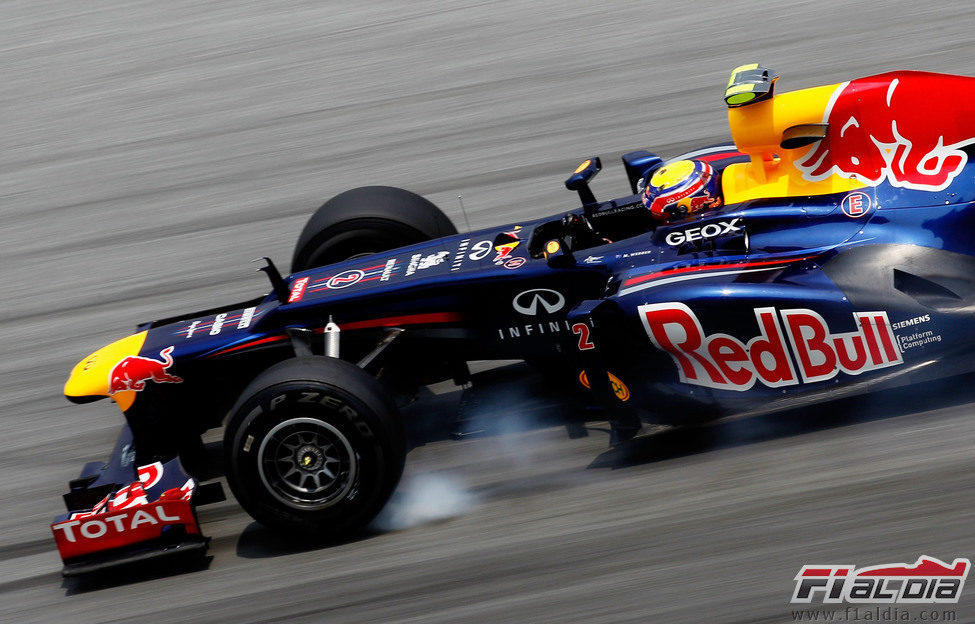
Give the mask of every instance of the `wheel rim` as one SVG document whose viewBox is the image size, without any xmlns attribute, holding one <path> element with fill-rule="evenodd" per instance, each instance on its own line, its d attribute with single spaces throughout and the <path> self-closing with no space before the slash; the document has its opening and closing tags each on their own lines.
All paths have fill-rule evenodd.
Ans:
<svg viewBox="0 0 975 624">
<path fill-rule="evenodd" d="M 275 498 L 289 506 L 306 510 L 322 509 L 342 500 L 346 497 L 355 484 L 358 470 L 358 459 L 348 440 L 341 431 L 324 421 L 310 418 L 293 418 L 276 425 L 264 438 L 258 452 L 258 464 L 261 480 L 267 489 Z"/>
</svg>

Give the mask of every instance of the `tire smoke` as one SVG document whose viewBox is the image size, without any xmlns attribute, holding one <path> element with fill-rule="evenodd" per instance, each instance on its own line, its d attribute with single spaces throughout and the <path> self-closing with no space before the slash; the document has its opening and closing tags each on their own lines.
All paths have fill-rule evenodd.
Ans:
<svg viewBox="0 0 975 624">
<path fill-rule="evenodd" d="M 394 531 L 446 520 L 469 512 L 476 504 L 476 497 L 459 478 L 447 475 L 426 473 L 406 478 L 389 502 L 373 522 L 373 526 L 382 531 Z"/>
</svg>

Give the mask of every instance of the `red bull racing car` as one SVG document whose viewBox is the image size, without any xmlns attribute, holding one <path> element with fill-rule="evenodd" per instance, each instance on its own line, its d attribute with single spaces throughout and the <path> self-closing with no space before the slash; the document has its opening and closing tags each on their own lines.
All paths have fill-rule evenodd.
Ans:
<svg viewBox="0 0 975 624">
<path fill-rule="evenodd" d="M 337 195 L 314 213 L 298 239 L 289 276 L 266 263 L 271 292 L 241 303 L 145 323 L 132 335 L 99 349 L 74 366 L 64 392 L 75 403 L 111 398 L 124 413 L 125 425 L 109 461 L 87 464 L 64 497 L 67 511 L 50 526 L 69 575 L 172 553 L 202 551 L 207 547 L 194 510 L 219 494 L 191 468 L 204 431 L 224 426 L 225 475 L 238 502 L 261 524 L 296 536 L 333 537 L 360 529 L 383 507 L 400 479 L 408 447 L 399 408 L 426 384 L 450 379 L 469 384 L 468 361 L 523 359 L 561 374 L 604 411 L 617 442 L 632 436 L 642 423 L 689 424 L 735 414 L 768 412 L 975 370 L 975 243 L 975 79 L 921 72 L 896 72 L 792 92 L 775 93 L 776 75 L 759 64 L 735 68 L 725 94 L 733 144 L 703 149 L 666 161 L 644 150 L 622 156 L 630 187 L 620 198 L 597 201 L 588 183 L 602 166 L 596 156 L 583 162 L 566 181 L 582 205 L 552 217 L 460 234 L 432 203 L 407 191 L 385 187 L 360 188 Z"/>
</svg>

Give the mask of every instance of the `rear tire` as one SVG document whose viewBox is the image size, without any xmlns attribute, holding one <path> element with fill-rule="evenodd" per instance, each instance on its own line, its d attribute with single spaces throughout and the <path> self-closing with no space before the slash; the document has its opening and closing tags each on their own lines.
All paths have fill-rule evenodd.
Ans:
<svg viewBox="0 0 975 624">
<path fill-rule="evenodd" d="M 231 489 L 245 511 L 265 526 L 305 538 L 336 539 L 365 527 L 385 505 L 402 475 L 405 459 L 405 434 L 394 404 L 377 380 L 353 365 L 335 358 L 303 357 L 281 362 L 262 373 L 244 390 L 228 421 L 224 438 L 226 474 Z"/>
<path fill-rule="evenodd" d="M 384 251 L 458 233 L 447 216 L 430 201 L 412 192 L 393 187 L 371 186 L 353 189 L 337 195 L 318 209 L 307 222 L 298 239 L 292 261 L 292 272 L 297 272 L 361 256 Z"/>
</svg>

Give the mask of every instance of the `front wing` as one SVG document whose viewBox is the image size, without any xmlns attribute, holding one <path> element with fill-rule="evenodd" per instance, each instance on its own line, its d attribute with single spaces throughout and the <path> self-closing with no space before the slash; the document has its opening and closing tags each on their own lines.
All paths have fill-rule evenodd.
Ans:
<svg viewBox="0 0 975 624">
<path fill-rule="evenodd" d="M 200 499 L 198 483 L 184 472 L 178 458 L 138 465 L 131 431 L 126 424 L 120 435 L 112 457 L 108 462 L 87 464 L 80 477 L 70 483 L 70 491 L 64 497 L 68 512 L 57 517 L 50 526 L 64 564 L 63 575 L 73 576 L 147 559 L 194 552 L 205 554 L 209 539 L 201 534 L 195 508 Z"/>
</svg>

